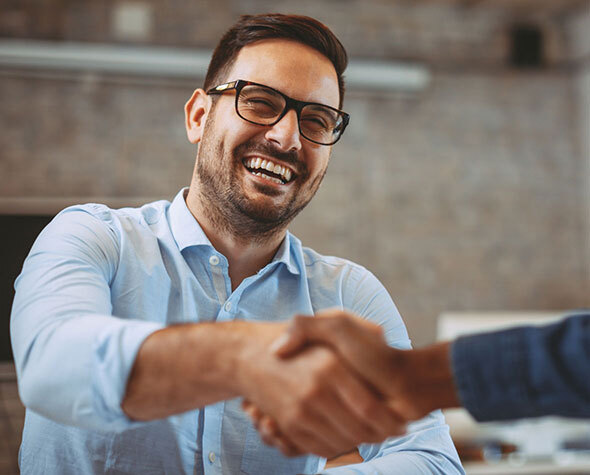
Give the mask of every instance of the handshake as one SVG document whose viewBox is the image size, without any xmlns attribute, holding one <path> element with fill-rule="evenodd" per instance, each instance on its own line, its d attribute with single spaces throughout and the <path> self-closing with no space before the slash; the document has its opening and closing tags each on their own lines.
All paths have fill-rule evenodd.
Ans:
<svg viewBox="0 0 590 475">
<path fill-rule="evenodd" d="M 452 375 L 449 343 L 436 344 L 420 350 L 398 350 L 388 346 L 381 327 L 344 311 L 329 310 L 318 313 L 315 317 L 296 316 L 267 349 L 284 366 L 284 386 L 273 391 L 270 381 L 251 391 L 241 406 L 251 418 L 264 443 L 277 447 L 284 455 L 291 456 L 312 453 L 328 458 L 350 451 L 361 443 L 378 443 L 389 437 L 405 434 L 407 422 L 421 418 L 436 408 L 460 406 Z"/>
</svg>

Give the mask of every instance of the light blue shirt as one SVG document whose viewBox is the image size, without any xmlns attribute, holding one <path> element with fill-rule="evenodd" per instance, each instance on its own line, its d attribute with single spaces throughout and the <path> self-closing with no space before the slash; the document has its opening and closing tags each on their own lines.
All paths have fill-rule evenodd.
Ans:
<svg viewBox="0 0 590 475">
<path fill-rule="evenodd" d="M 227 259 L 214 248 L 186 206 L 182 189 L 172 203 L 162 200 L 133 209 L 112 210 L 98 203 L 71 207 L 61 212 L 41 233 L 32 248 L 15 285 L 16 291 L 11 320 L 11 333 L 21 397 L 27 409 L 19 460 L 23 474 L 95 474 L 100 473 L 167 474 L 239 474 L 266 475 L 316 473 L 322 471 L 326 460 L 315 456 L 283 457 L 278 450 L 264 445 L 236 398 L 157 421 L 142 423 L 129 420 L 121 409 L 126 383 L 139 347 L 149 334 L 173 323 L 235 320 L 266 321 L 288 320 L 295 314 L 310 314 L 329 307 L 348 309 L 384 327 L 389 344 L 402 348 L 411 347 L 404 324 L 387 291 L 369 271 L 344 259 L 323 256 L 301 245 L 299 240 L 288 233 L 271 263 L 246 279 L 232 293 Z M 378 444 L 359 446 L 365 463 L 324 472 L 374 474 L 463 473 L 442 415 L 437 412 L 411 425 L 408 435 Z"/>
</svg>

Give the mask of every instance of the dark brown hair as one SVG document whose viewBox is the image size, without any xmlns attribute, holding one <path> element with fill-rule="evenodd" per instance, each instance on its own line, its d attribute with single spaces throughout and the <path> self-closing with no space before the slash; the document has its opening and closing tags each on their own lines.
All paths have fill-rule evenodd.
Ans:
<svg viewBox="0 0 590 475">
<path fill-rule="evenodd" d="M 333 63 L 338 79 L 340 107 L 342 107 L 345 88 L 343 74 L 348 62 L 347 54 L 343 46 L 336 36 L 322 23 L 310 17 L 297 15 L 271 14 L 262 14 L 258 15 L 242 15 L 238 21 L 223 36 L 214 51 L 208 69 L 204 85 L 205 91 L 227 79 L 239 79 L 237 78 L 226 78 L 241 48 L 251 43 L 267 39 L 290 39 L 311 47 L 327 57 Z"/>
</svg>

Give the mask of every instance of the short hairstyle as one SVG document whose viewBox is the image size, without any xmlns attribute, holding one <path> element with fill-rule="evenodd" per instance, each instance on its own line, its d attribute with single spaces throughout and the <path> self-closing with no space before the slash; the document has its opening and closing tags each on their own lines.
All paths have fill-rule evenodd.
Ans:
<svg viewBox="0 0 590 475">
<path fill-rule="evenodd" d="M 223 36 L 214 51 L 207 72 L 203 89 L 208 90 L 226 79 L 226 76 L 234 63 L 241 48 L 251 43 L 268 39 L 289 39 L 311 47 L 318 51 L 331 61 L 337 74 L 339 90 L 339 107 L 342 107 L 345 88 L 343 74 L 348 62 L 347 54 L 343 46 L 336 36 L 324 24 L 308 16 L 278 14 L 243 15 Z"/>
</svg>

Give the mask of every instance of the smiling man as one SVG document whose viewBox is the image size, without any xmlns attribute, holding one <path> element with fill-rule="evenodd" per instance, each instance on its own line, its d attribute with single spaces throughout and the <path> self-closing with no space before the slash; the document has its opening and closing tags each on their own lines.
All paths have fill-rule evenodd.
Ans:
<svg viewBox="0 0 590 475">
<path fill-rule="evenodd" d="M 289 223 L 312 199 L 326 172 L 332 149 L 348 124 L 348 115 L 341 111 L 346 53 L 334 35 L 322 24 L 308 17 L 278 15 L 243 16 L 225 35 L 214 52 L 203 89 L 197 89 L 184 107 L 188 139 L 199 147 L 190 188 L 180 191 L 172 202 L 160 201 L 135 209 L 114 210 L 95 204 L 75 206 L 62 211 L 37 239 L 17 280 L 11 330 L 21 397 L 27 409 L 20 459 L 21 472 L 46 474 L 143 473 L 277 474 L 314 473 L 323 470 L 326 458 L 358 446 L 365 460 L 356 473 L 462 473 L 462 469 L 441 415 L 434 413 L 406 428 L 371 385 L 326 347 L 314 346 L 287 360 L 276 357 L 271 346 L 295 314 L 313 314 L 330 307 L 348 309 L 382 326 L 389 345 L 408 349 L 409 341 L 403 322 L 385 289 L 369 271 L 344 259 L 322 256 L 307 248 L 286 230 Z M 244 397 L 274 419 L 292 446 L 265 447 L 240 405 Z M 316 454 L 288 458 L 302 446 Z"/>
</svg>

